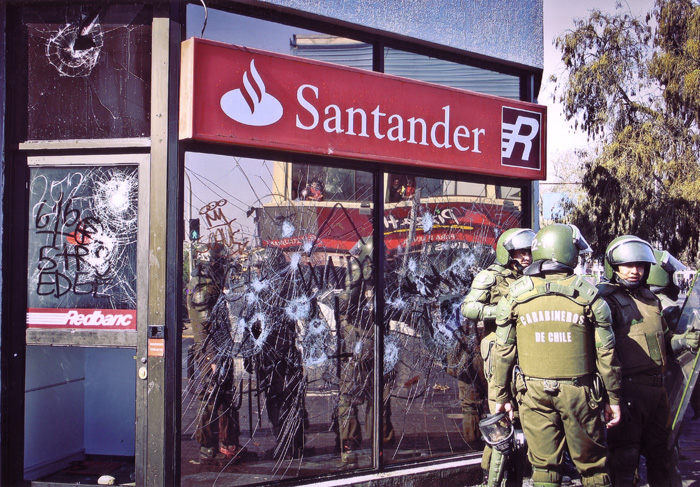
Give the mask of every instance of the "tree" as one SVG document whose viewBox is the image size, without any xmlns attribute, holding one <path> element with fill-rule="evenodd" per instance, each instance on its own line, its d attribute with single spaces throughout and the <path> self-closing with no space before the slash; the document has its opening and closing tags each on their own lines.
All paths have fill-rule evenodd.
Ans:
<svg viewBox="0 0 700 487">
<path fill-rule="evenodd" d="M 584 173 L 582 180 L 583 197 L 570 204 L 567 220 L 578 225 L 594 247 L 595 255 L 600 256 L 613 238 L 625 234 L 634 234 L 696 266 L 700 257 L 700 164 L 700 4 L 689 0 L 657 0 L 653 9 L 643 20 L 618 7 L 615 14 L 605 14 L 595 9 L 587 19 L 576 19 L 573 30 L 556 39 L 555 44 L 562 54 L 566 72 L 557 82 L 555 96 L 563 103 L 565 116 L 598 142 L 597 151 L 583 161 Z"/>
</svg>

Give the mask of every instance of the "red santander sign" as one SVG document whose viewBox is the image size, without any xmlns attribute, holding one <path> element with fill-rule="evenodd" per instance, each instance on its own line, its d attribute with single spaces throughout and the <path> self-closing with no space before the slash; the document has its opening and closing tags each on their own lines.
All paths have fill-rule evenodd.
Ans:
<svg viewBox="0 0 700 487">
<path fill-rule="evenodd" d="M 182 64 L 180 114 L 180 139 L 276 149 L 349 158 L 530 179 L 546 179 L 545 147 L 546 107 L 539 105 L 465 91 L 363 70 L 334 65 L 196 38 L 192 38 L 182 43 Z"/>
</svg>

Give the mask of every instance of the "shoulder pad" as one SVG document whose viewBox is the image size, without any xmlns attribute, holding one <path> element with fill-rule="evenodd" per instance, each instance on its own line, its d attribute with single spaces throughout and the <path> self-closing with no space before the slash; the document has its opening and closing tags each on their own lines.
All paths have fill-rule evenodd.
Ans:
<svg viewBox="0 0 700 487">
<path fill-rule="evenodd" d="M 596 322 L 596 326 L 594 330 L 595 342 L 595 347 L 598 349 L 612 350 L 615 346 L 615 336 L 612 324 L 612 314 L 610 308 L 604 299 L 595 299 L 592 304 L 591 308 Z"/>
<path fill-rule="evenodd" d="M 494 263 L 487 268 L 487 270 L 493 273 L 494 275 L 499 276 L 506 276 L 513 275 L 513 271 L 509 268 L 501 265 L 497 263 Z"/>
<path fill-rule="evenodd" d="M 472 288 L 481 289 L 487 289 L 493 286 L 496 282 L 496 276 L 493 272 L 488 269 L 479 272 L 475 277 L 472 283 Z"/>
<path fill-rule="evenodd" d="M 526 298 L 527 294 L 535 289 L 534 283 L 531 277 L 527 276 L 523 276 L 514 282 L 510 287 L 510 296 L 516 301 L 520 301 L 522 298 Z"/>
<path fill-rule="evenodd" d="M 495 262 L 494 263 L 490 265 L 487 269 L 498 273 L 501 273 L 507 270 L 508 270 L 508 268 L 499 264 L 500 263 Z"/>
<path fill-rule="evenodd" d="M 605 296 L 603 297 L 609 296 L 614 293 L 617 289 L 618 286 L 614 284 L 608 283 L 601 283 L 597 285 L 598 293 L 601 296 Z"/>
<path fill-rule="evenodd" d="M 580 276 L 576 276 L 576 278 L 572 281 L 571 285 L 578 293 L 576 301 L 581 303 L 585 305 L 591 303 L 596 297 L 598 293 L 598 289 L 592 284 L 584 278 Z"/>
<path fill-rule="evenodd" d="M 588 298 L 588 302 L 593 301 L 598 293 L 598 289 L 585 278 L 581 276 L 577 276 L 571 284 L 579 293 L 580 296 Z"/>
</svg>

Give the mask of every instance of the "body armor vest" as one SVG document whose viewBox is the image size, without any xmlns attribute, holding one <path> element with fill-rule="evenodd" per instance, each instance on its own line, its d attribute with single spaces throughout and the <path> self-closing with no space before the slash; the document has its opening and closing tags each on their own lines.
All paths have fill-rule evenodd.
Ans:
<svg viewBox="0 0 700 487">
<path fill-rule="evenodd" d="M 616 285 L 601 286 L 601 293 L 611 307 L 613 315 L 613 325 L 616 338 L 616 348 L 622 367 L 623 375 L 642 373 L 660 374 L 667 361 L 663 323 L 658 299 L 650 290 L 644 287 L 631 291 Z"/>
<path fill-rule="evenodd" d="M 596 357 L 594 332 L 591 320 L 592 313 L 589 305 L 595 296 L 595 287 L 591 290 L 592 286 L 575 275 L 558 280 L 547 280 L 539 277 L 523 278 L 512 289 L 512 297 L 517 305 L 516 311 L 517 323 L 516 333 L 517 347 L 520 367 L 526 376 L 548 379 L 568 379 L 593 373 L 596 369 L 595 358 Z M 528 280 L 531 284 L 523 286 Z"/>
</svg>

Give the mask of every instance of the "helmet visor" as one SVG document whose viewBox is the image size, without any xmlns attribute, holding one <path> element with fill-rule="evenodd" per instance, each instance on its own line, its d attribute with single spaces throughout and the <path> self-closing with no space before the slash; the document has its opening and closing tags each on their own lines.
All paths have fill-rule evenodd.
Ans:
<svg viewBox="0 0 700 487">
<path fill-rule="evenodd" d="M 640 262 L 654 264 L 656 263 L 652 247 L 649 243 L 636 237 L 632 237 L 620 241 L 610 247 L 607 252 L 606 257 L 610 265 L 616 265 Z"/>
<path fill-rule="evenodd" d="M 528 229 L 520 229 L 514 233 L 503 243 L 503 247 L 509 252 L 516 250 L 529 249 L 531 248 L 532 242 L 535 236 L 535 234 L 532 230 Z"/>
<path fill-rule="evenodd" d="M 579 254 L 589 253 L 593 252 L 590 246 L 583 236 L 580 231 L 574 224 L 568 226 L 572 227 L 571 228 L 573 233 L 572 236 L 573 242 L 576 247 L 579 251 Z"/>
<path fill-rule="evenodd" d="M 687 267 L 670 254 L 668 251 L 663 251 L 661 255 L 657 260 L 657 264 L 661 266 L 665 271 L 671 274 L 677 271 L 681 271 L 687 269 Z"/>
</svg>

